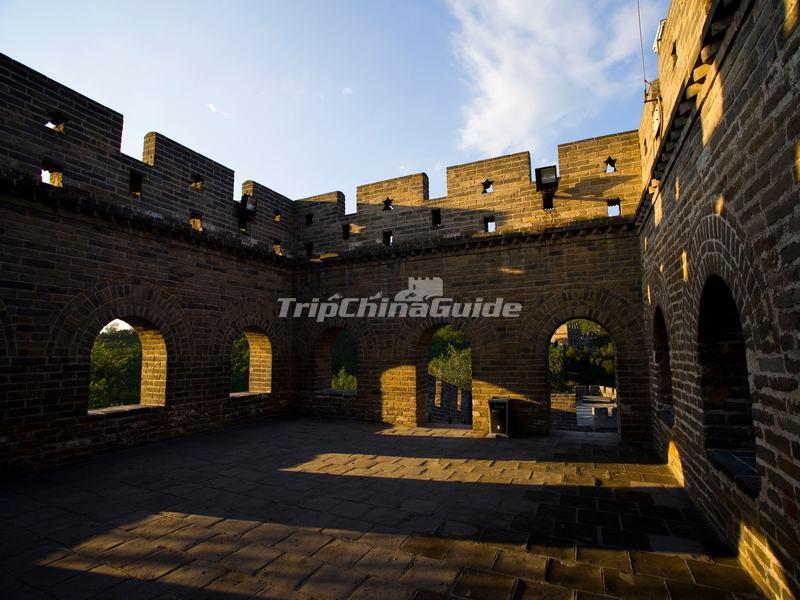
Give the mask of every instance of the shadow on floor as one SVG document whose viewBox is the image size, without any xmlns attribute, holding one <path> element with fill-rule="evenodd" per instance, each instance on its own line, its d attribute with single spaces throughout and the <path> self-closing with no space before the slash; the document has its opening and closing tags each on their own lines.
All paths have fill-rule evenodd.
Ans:
<svg viewBox="0 0 800 600">
<path fill-rule="evenodd" d="M 401 429 L 354 422 L 285 419 L 98 456 L 81 463 L 5 480 L 0 500 L 0 591 L 3 597 L 220 598 L 258 597 L 267 598 L 421 598 L 434 593 L 466 597 L 573 597 L 577 592 L 662 598 L 758 594 L 729 547 L 722 543 L 670 474 L 649 450 L 599 436 L 593 439 L 573 435 L 511 440 L 473 437 L 463 430 Z"/>
</svg>

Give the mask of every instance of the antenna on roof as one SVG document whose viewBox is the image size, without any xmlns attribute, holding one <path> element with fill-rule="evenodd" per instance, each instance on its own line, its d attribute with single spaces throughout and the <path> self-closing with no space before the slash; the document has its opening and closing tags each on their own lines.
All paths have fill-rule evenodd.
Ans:
<svg viewBox="0 0 800 600">
<path fill-rule="evenodd" d="M 643 94 L 645 104 L 647 101 L 647 95 L 648 81 L 646 78 L 645 63 L 643 45 L 643 41 L 641 21 L 640 2 L 641 1 L 637 0 L 637 12 L 639 32 L 641 57 L 644 90 Z"/>
</svg>

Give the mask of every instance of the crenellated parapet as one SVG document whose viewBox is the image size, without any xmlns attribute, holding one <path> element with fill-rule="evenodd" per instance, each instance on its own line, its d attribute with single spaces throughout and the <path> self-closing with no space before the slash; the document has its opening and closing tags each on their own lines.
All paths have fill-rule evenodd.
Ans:
<svg viewBox="0 0 800 600">
<path fill-rule="evenodd" d="M 295 201 L 254 181 L 245 181 L 239 194 L 234 189 L 234 171 L 154 131 L 145 136 L 141 161 L 121 153 L 122 115 L 0 54 L 0 167 L 35 179 L 47 175 L 51 184 L 102 195 L 155 217 L 179 221 L 198 230 L 226 234 L 245 246 L 259 246 L 289 257 L 318 258 L 397 245 L 412 246 L 438 240 L 480 237 L 520 231 L 538 231 L 568 225 L 576 221 L 609 218 L 608 200 L 619 198 L 621 205 L 615 216 L 631 217 L 640 194 L 640 164 L 636 131 L 559 145 L 561 184 L 549 206 L 532 179 L 531 154 L 523 152 L 447 167 L 447 196 L 430 199 L 428 176 L 424 172 L 358 186 L 355 213 L 346 214 L 344 193 L 336 191 Z M 615 157 L 615 170 L 606 173 L 605 159 Z"/>
<path fill-rule="evenodd" d="M 540 231 L 590 220 L 633 216 L 641 192 L 638 132 L 632 131 L 559 145 L 558 151 L 561 180 L 551 206 L 547 206 L 532 177 L 530 153 L 524 152 L 447 167 L 447 196 L 429 199 L 427 174 L 421 173 L 359 186 L 357 192 L 357 211 L 347 216 L 342 208 L 332 209 L 314 208 L 313 224 L 303 227 L 301 218 L 295 231 L 302 246 L 313 249 L 313 256 L 339 254 L 384 245 L 412 245 L 438 239 L 470 238 L 520 231 Z M 321 203 L 320 196 L 302 201 Z"/>
<path fill-rule="evenodd" d="M 239 212 L 238 217 L 239 235 L 244 239 L 250 239 L 253 244 L 259 244 L 271 246 L 276 253 L 292 256 L 298 252 L 293 231 L 294 223 L 296 219 L 293 210 L 293 201 L 285 196 L 265 186 L 251 180 L 242 183 L 242 197 L 249 196 L 255 198 L 257 207 L 252 219 Z"/>
</svg>

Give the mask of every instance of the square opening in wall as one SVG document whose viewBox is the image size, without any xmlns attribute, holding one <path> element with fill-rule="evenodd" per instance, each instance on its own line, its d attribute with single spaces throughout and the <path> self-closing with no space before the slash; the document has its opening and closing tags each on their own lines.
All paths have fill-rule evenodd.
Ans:
<svg viewBox="0 0 800 600">
<path fill-rule="evenodd" d="M 496 221 L 494 216 L 489 216 L 484 218 L 484 231 L 490 233 L 496 232 Z"/>
<path fill-rule="evenodd" d="M 351 230 L 351 225 L 350 223 L 346 223 L 342 225 L 342 239 L 347 240 L 350 238 Z"/>
<path fill-rule="evenodd" d="M 384 231 L 383 234 L 383 245 L 386 246 L 392 246 L 394 241 L 392 231 Z"/>
<path fill-rule="evenodd" d="M 193 230 L 198 231 L 203 231 L 202 217 L 202 213 L 198 211 L 191 211 L 190 216 L 189 223 Z"/>
<path fill-rule="evenodd" d="M 620 216 L 621 212 L 620 201 L 617 197 L 617 199 L 609 200 L 607 202 L 607 217 L 615 217 Z"/>
<path fill-rule="evenodd" d="M 131 194 L 137 197 L 141 196 L 142 192 L 144 178 L 143 174 L 135 171 L 131 171 L 129 179 L 129 190 Z"/>
<path fill-rule="evenodd" d="M 310 225 L 313 223 L 313 219 L 314 217 L 313 213 L 306 213 L 305 218 L 305 223 L 306 225 Z"/>
<path fill-rule="evenodd" d="M 281 240 L 279 239 L 274 239 L 273 242 L 273 252 L 278 255 L 282 255 Z"/>
<path fill-rule="evenodd" d="M 41 181 L 55 187 L 63 187 L 63 170 L 61 166 L 53 162 L 44 160 L 42 163 L 41 170 Z"/>
<path fill-rule="evenodd" d="M 442 226 L 442 213 L 441 209 L 431 209 L 431 222 L 432 228 L 438 228 Z"/>
<path fill-rule="evenodd" d="M 276 223 L 280 223 L 281 221 L 281 215 L 280 211 L 276 210 L 274 212 L 273 221 Z"/>
<path fill-rule="evenodd" d="M 312 242 L 308 242 L 304 245 L 306 256 L 308 257 L 312 257 L 313 255 L 313 244 Z"/>
<path fill-rule="evenodd" d="M 65 130 L 66 119 L 62 113 L 58 112 L 53 112 L 55 113 L 51 113 L 49 118 L 45 124 L 45 127 L 59 134 L 63 134 Z"/>
<path fill-rule="evenodd" d="M 198 192 L 202 192 L 204 189 L 204 179 L 201 175 L 195 174 L 190 177 L 190 188 Z"/>
</svg>

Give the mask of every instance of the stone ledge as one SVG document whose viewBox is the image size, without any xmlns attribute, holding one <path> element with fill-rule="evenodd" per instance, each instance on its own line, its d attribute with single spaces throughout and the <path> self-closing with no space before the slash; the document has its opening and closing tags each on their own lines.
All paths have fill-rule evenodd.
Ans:
<svg viewBox="0 0 800 600">
<path fill-rule="evenodd" d="M 757 498 L 760 485 L 760 478 L 756 466 L 755 452 L 737 451 L 718 449 L 710 449 L 706 451 L 710 462 L 728 477 L 733 480 L 739 489 L 752 498 Z"/>
<path fill-rule="evenodd" d="M 329 389 L 319 391 L 315 394 L 316 396 L 331 397 L 355 397 L 357 394 L 357 390 L 349 390 Z"/>
<path fill-rule="evenodd" d="M 669 408 L 665 406 L 657 411 L 657 415 L 660 421 L 669 428 L 672 429 L 675 423 L 675 416 L 674 407 L 670 406 Z"/>
<path fill-rule="evenodd" d="M 135 404 L 133 405 L 126 405 L 114 406 L 97 409 L 91 409 L 87 412 L 87 416 L 93 419 L 102 419 L 133 415 L 136 414 L 147 414 L 161 411 L 165 408 L 162 406 L 156 406 Z"/>
<path fill-rule="evenodd" d="M 235 400 L 257 398 L 267 400 L 271 399 L 272 395 L 272 392 L 254 392 L 247 391 L 243 392 L 234 392 L 229 394 L 229 400 Z"/>
</svg>

